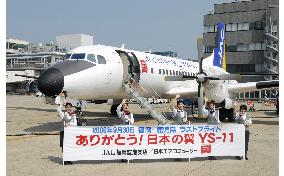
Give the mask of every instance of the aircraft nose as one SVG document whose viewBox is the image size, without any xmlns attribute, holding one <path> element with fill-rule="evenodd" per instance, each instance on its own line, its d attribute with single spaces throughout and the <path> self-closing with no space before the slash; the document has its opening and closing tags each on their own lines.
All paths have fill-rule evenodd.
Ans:
<svg viewBox="0 0 284 176">
<path fill-rule="evenodd" d="M 61 93 L 64 86 L 64 76 L 63 74 L 59 69 L 55 68 L 48 68 L 47 70 L 42 73 L 39 77 L 38 82 L 38 88 L 40 92 L 47 96 L 51 96 L 49 97 L 55 96 Z"/>
</svg>

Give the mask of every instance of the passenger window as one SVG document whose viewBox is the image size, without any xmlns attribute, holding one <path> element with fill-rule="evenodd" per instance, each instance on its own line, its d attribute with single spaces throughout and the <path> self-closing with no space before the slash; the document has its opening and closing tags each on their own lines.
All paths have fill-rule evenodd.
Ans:
<svg viewBox="0 0 284 176">
<path fill-rule="evenodd" d="M 179 75 L 179 73 L 180 72 L 176 71 L 176 75 Z"/>
<path fill-rule="evenodd" d="M 168 70 L 166 70 L 166 75 L 168 75 Z"/>
<path fill-rule="evenodd" d="M 163 75 L 165 75 L 165 70 L 163 68 Z"/>
<path fill-rule="evenodd" d="M 94 54 L 88 54 L 87 56 L 87 60 L 91 61 L 92 62 L 96 63 L 96 58 Z"/>
<path fill-rule="evenodd" d="M 172 75 L 172 71 L 170 70 L 169 69 L 169 74 Z"/>
<path fill-rule="evenodd" d="M 153 68 L 151 68 L 151 72 L 153 75 L 154 71 Z"/>
<path fill-rule="evenodd" d="M 100 55 L 97 55 L 98 63 L 99 64 L 106 64 L 106 61 L 104 57 Z"/>
<path fill-rule="evenodd" d="M 161 74 L 161 69 L 159 69 L 159 74 Z"/>
<path fill-rule="evenodd" d="M 174 70 L 172 71 L 173 75 L 175 75 L 175 71 Z"/>
</svg>

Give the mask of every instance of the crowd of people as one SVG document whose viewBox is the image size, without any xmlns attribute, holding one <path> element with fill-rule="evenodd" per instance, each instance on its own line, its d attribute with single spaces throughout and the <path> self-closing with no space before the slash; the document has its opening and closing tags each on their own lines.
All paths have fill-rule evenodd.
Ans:
<svg viewBox="0 0 284 176">
<path fill-rule="evenodd" d="M 67 96 L 67 92 L 63 92 L 58 96 L 56 97 L 55 102 L 58 106 L 57 111 L 61 122 L 62 120 L 62 124 L 60 132 L 60 147 L 62 147 L 62 152 L 63 150 L 64 128 L 68 126 L 78 126 L 78 119 L 77 114 L 72 108 L 72 104 L 68 102 Z M 187 112 L 185 109 L 185 105 L 183 101 L 175 98 L 171 103 L 169 107 L 172 113 L 173 119 L 173 125 L 189 125 L 190 123 Z M 243 104 L 240 106 L 239 111 L 235 113 L 235 119 L 239 124 L 243 124 L 245 127 L 245 159 L 248 160 L 247 153 L 248 149 L 249 135 L 249 127 L 252 123 L 251 117 L 247 111 L 247 106 Z M 219 111 L 214 100 L 209 101 L 205 98 L 203 108 L 203 116 L 207 118 L 207 125 L 218 125 L 221 123 L 219 119 Z M 121 121 L 120 125 L 134 125 L 134 121 L 135 122 L 133 113 L 129 110 L 129 106 L 127 100 L 123 100 L 116 110 L 118 117 Z M 217 158 L 211 155 L 209 158 L 210 160 L 214 160 Z M 69 161 L 65 161 L 65 164 L 73 164 Z M 65 111 L 61 111 L 63 106 L 65 106 Z M 176 108 L 173 103 L 176 101 Z M 241 159 L 241 157 L 237 156 L 238 159 Z M 121 160 L 124 162 L 127 160 Z"/>
<path fill-rule="evenodd" d="M 251 117 L 247 111 L 248 110 L 246 105 L 241 105 L 239 109 L 239 112 L 235 112 L 235 119 L 237 123 L 242 124 L 245 126 L 245 159 L 248 160 L 247 152 L 248 150 L 249 134 L 249 127 L 252 123 Z M 172 111 L 173 119 L 173 125 L 186 125 L 191 123 L 188 119 L 188 115 L 186 110 L 185 109 L 185 105 L 183 101 L 179 100 L 173 99 L 176 100 L 176 108 L 171 102 L 170 109 Z M 203 114 L 207 119 L 207 124 L 210 125 L 217 125 L 221 124 L 220 120 L 219 119 L 219 111 L 214 100 L 209 101 L 205 98 L 204 103 Z M 118 116 L 121 120 L 122 121 L 121 125 L 134 125 L 134 120 L 133 113 L 130 112 L 128 104 L 124 99 L 121 104 L 118 106 L 117 111 Z M 217 158 L 213 156 L 210 156 L 209 158 L 210 160 L 214 160 Z M 242 159 L 241 157 L 237 156 L 238 159 Z M 208 104 L 208 109 L 207 107 Z"/>
<path fill-rule="evenodd" d="M 245 159 L 248 160 L 247 151 L 248 153 L 249 132 L 249 127 L 252 123 L 251 117 L 247 111 L 247 106 L 245 105 L 241 105 L 239 109 L 239 112 L 235 112 L 235 117 L 234 117 L 236 122 L 245 126 Z M 220 120 L 219 119 L 219 111 L 216 107 L 216 104 L 214 100 L 211 100 L 208 104 L 208 101 L 205 97 L 204 101 L 203 110 L 203 116 L 207 118 L 207 124 L 210 125 L 217 125 L 221 124 Z M 182 100 L 178 100 L 177 103 L 177 108 L 174 108 L 171 104 L 171 109 L 173 113 L 175 124 L 183 125 L 184 124 L 190 124 L 190 122 L 187 117 L 187 113 L 184 108 L 184 104 Z M 211 160 L 216 160 L 216 157 L 212 156 L 207 157 Z M 239 156 L 237 156 L 238 159 L 243 159 Z"/>
</svg>

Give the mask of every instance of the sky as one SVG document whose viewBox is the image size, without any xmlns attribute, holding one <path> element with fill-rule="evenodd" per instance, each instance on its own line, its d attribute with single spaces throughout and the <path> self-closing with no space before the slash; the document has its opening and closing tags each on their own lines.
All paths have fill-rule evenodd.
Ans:
<svg viewBox="0 0 284 176">
<path fill-rule="evenodd" d="M 197 59 L 197 46 L 196 41 L 198 37 L 202 37 L 203 29 L 203 15 L 208 14 L 210 10 L 214 10 L 214 4 L 229 2 L 228 0 L 204 0 L 200 1 L 192 0 L 139 0 L 84 0 L 80 1 L 74 0 L 6 0 L 6 36 L 24 40 L 30 41 L 33 43 L 45 43 L 54 42 L 57 35 L 84 33 L 82 34 L 94 35 L 94 44 L 100 44 L 120 47 L 124 42 L 125 48 L 148 52 L 149 48 L 153 51 L 176 51 L 179 57 L 186 59 Z"/>
</svg>

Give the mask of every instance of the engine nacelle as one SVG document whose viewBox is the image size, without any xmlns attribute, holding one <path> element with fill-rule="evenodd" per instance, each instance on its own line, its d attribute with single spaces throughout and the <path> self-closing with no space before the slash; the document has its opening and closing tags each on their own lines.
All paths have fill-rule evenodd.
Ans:
<svg viewBox="0 0 284 176">
<path fill-rule="evenodd" d="M 209 81 L 204 85 L 205 98 L 206 96 L 210 102 L 210 100 L 214 100 L 216 103 L 220 103 L 224 101 L 225 99 L 225 108 L 228 109 L 232 108 L 234 107 L 234 103 L 236 99 L 236 94 L 229 93 L 227 86 L 227 82 L 222 80 L 217 80 L 211 81 L 213 80 Z"/>
</svg>

